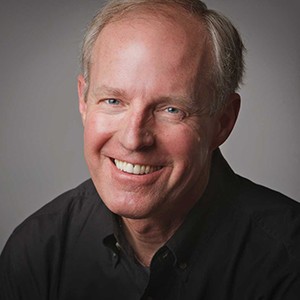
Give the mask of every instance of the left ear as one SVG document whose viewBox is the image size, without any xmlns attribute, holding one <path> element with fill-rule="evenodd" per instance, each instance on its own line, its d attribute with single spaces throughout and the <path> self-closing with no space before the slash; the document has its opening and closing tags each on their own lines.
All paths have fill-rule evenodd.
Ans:
<svg viewBox="0 0 300 300">
<path fill-rule="evenodd" d="M 86 117 L 87 109 L 87 105 L 84 91 L 86 87 L 86 84 L 83 76 L 81 75 L 78 76 L 77 85 L 78 94 L 79 104 L 79 111 L 81 115 L 83 125 L 84 127 Z"/>
<path fill-rule="evenodd" d="M 234 127 L 235 124 L 239 113 L 240 107 L 240 95 L 236 93 L 231 93 L 227 98 L 226 103 L 227 103 L 220 111 L 216 112 L 215 116 L 214 116 L 216 124 L 214 138 L 212 145 L 212 149 L 214 150 L 226 141 Z"/>
</svg>

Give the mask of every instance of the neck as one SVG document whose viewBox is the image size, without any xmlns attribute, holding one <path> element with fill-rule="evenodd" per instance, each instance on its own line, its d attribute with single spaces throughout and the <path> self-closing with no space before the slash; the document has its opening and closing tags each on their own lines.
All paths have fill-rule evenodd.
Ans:
<svg viewBox="0 0 300 300">
<path fill-rule="evenodd" d="M 137 260 L 144 266 L 149 267 L 151 262 L 152 258 L 159 248 L 161 248 L 172 236 L 177 229 L 181 224 L 183 220 L 176 222 L 173 220 L 169 222 L 165 222 L 162 224 L 161 220 L 157 221 L 153 220 L 141 220 L 122 218 L 124 226 L 124 231 L 125 235 L 135 254 Z"/>
</svg>

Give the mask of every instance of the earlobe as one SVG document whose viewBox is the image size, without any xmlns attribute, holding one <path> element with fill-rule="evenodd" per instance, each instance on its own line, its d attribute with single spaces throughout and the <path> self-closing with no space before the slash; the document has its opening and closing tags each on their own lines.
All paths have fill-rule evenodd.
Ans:
<svg viewBox="0 0 300 300">
<path fill-rule="evenodd" d="M 216 121 L 217 122 L 216 127 L 216 132 L 214 141 L 213 145 L 213 149 L 217 148 L 218 147 L 225 142 L 231 133 L 234 127 L 239 113 L 240 107 L 240 97 L 237 93 L 233 93 L 228 96 L 227 100 L 227 104 L 225 106 L 221 111 L 217 113 L 215 122 Z"/>
<path fill-rule="evenodd" d="M 78 76 L 77 85 L 78 92 L 79 106 L 79 111 L 81 115 L 82 121 L 84 127 L 86 116 L 87 105 L 85 97 L 85 92 L 86 84 L 84 79 L 82 75 L 80 75 Z"/>
</svg>

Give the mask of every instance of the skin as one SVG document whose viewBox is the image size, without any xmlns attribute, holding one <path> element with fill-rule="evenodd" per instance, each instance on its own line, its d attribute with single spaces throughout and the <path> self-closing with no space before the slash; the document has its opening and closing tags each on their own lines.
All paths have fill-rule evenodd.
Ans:
<svg viewBox="0 0 300 300">
<path fill-rule="evenodd" d="M 212 151 L 226 140 L 234 125 L 239 110 L 239 97 L 236 93 L 228 96 L 228 104 L 223 110 L 211 116 L 208 114 L 210 99 L 207 77 L 211 63 L 211 50 L 207 34 L 200 21 L 192 18 L 179 9 L 167 8 L 170 17 L 162 16 L 157 17 L 145 12 L 110 23 L 102 30 L 93 48 L 90 72 L 90 83 L 86 99 L 84 93 L 86 83 L 81 75 L 78 79 L 79 107 L 84 127 L 84 142 L 85 156 L 92 179 L 99 194 L 108 208 L 123 219 L 126 236 L 140 261 L 148 267 L 155 252 L 171 237 L 195 203 L 199 200 L 207 185 Z M 141 175 L 131 174 L 118 169 L 114 163 L 114 159 L 140 165 L 153 166 L 153 172 Z M 202 93 L 195 92 L 196 83 Z"/>
</svg>

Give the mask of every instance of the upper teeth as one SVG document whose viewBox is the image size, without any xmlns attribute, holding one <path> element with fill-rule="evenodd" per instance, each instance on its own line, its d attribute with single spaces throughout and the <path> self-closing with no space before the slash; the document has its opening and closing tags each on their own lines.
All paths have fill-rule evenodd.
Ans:
<svg viewBox="0 0 300 300">
<path fill-rule="evenodd" d="M 118 169 L 125 172 L 138 175 L 139 174 L 147 174 L 151 173 L 160 169 L 162 167 L 157 167 L 153 166 L 143 165 L 133 164 L 122 161 L 115 159 L 114 162 Z"/>
</svg>

